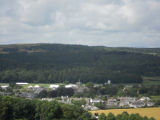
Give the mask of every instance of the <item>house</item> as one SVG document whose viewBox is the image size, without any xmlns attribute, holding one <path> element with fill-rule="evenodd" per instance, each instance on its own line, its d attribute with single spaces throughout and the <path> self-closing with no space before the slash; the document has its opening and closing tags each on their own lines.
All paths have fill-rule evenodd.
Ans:
<svg viewBox="0 0 160 120">
<path fill-rule="evenodd" d="M 110 85 L 111 84 L 111 80 L 108 80 L 106 84 L 105 82 L 105 85 Z"/>
<path fill-rule="evenodd" d="M 94 87 L 98 87 L 102 86 L 102 84 L 94 84 Z"/>
<path fill-rule="evenodd" d="M 48 87 L 54 90 L 57 90 L 55 89 L 59 88 L 60 85 L 54 84 L 53 84 Z"/>
<path fill-rule="evenodd" d="M 108 80 L 107 83 L 109 86 L 111 84 L 111 80 Z"/>
<path fill-rule="evenodd" d="M 49 89 L 41 87 L 37 86 L 38 87 L 34 87 L 33 91 L 34 89 L 34 94 L 39 94 L 41 91 L 46 90 L 47 91 Z"/>
<path fill-rule="evenodd" d="M 4 85 L 0 87 L 3 89 L 6 90 L 9 86 L 8 85 Z"/>
<path fill-rule="evenodd" d="M 118 104 L 118 103 L 117 99 L 115 99 L 111 98 L 107 100 L 107 105 L 108 107 L 117 106 Z"/>
<path fill-rule="evenodd" d="M 16 85 L 28 85 L 28 83 L 26 82 L 22 83 L 24 82 L 17 82 Z"/>
<path fill-rule="evenodd" d="M 129 103 L 131 102 L 127 101 L 120 101 L 119 105 L 120 107 L 129 106 Z"/>
<path fill-rule="evenodd" d="M 154 103 L 152 102 L 148 102 L 145 104 L 149 107 L 154 106 Z"/>
<path fill-rule="evenodd" d="M 78 86 L 74 84 L 69 84 L 64 86 L 66 87 L 64 88 L 76 88 Z"/>
<path fill-rule="evenodd" d="M 96 103 L 105 102 L 103 100 L 99 99 L 90 99 L 90 101 L 89 102 L 93 104 Z"/>
<path fill-rule="evenodd" d="M 134 103 L 130 103 L 129 106 L 130 107 L 136 108 L 140 108 L 145 106 L 145 103 L 139 100 L 135 101 Z"/>
<path fill-rule="evenodd" d="M 120 101 L 121 103 L 121 101 L 130 102 L 135 102 L 136 100 L 136 98 L 134 97 L 118 97 L 118 98 Z"/>
<path fill-rule="evenodd" d="M 35 85 L 34 88 L 40 88 L 40 86 L 39 85 Z"/>
<path fill-rule="evenodd" d="M 32 99 L 36 96 L 35 95 L 34 93 L 24 92 L 18 92 L 20 93 L 16 93 L 15 96 L 26 98 Z"/>
<path fill-rule="evenodd" d="M 99 110 L 99 108 L 94 106 L 88 105 L 82 105 L 82 108 L 85 110 Z"/>
<path fill-rule="evenodd" d="M 138 100 L 143 101 L 148 101 L 152 100 L 148 97 L 143 97 L 145 96 L 142 97 Z"/>
<path fill-rule="evenodd" d="M 71 99 L 67 96 L 61 96 L 61 100 L 59 100 L 57 101 L 65 104 L 72 104 Z"/>
<path fill-rule="evenodd" d="M 118 97 L 119 101 L 120 101 L 119 104 L 120 107 L 127 106 L 129 106 L 130 103 L 134 103 L 136 100 L 136 98 L 134 97 Z"/>
<path fill-rule="evenodd" d="M 40 100 L 44 101 L 43 100 L 49 101 L 49 102 L 55 99 L 51 98 L 43 98 Z"/>
<path fill-rule="evenodd" d="M 74 92 L 77 93 L 83 93 L 88 90 L 88 88 L 83 86 L 81 83 L 82 82 L 77 82 L 76 85 L 75 89 L 74 87 Z"/>
</svg>

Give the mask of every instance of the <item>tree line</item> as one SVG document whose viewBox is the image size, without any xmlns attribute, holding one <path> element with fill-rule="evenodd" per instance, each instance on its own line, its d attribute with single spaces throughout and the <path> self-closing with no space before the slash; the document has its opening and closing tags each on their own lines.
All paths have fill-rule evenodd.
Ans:
<svg viewBox="0 0 160 120">
<path fill-rule="evenodd" d="M 103 114 L 105 113 L 100 114 L 99 119 L 100 120 L 155 120 L 153 117 L 149 118 L 146 116 L 143 117 L 138 114 L 139 113 L 134 114 L 130 114 L 130 115 L 126 112 L 121 113 L 123 114 L 118 114 L 116 117 L 113 113 L 109 113 L 108 115 Z"/>
<path fill-rule="evenodd" d="M 82 93 L 78 93 L 73 90 L 72 88 L 65 88 L 64 86 L 60 86 L 58 89 L 54 90 L 47 91 L 45 90 L 41 91 L 37 97 L 41 98 L 45 98 L 47 97 L 52 98 L 64 96 L 67 96 L 72 97 L 70 96 L 79 97 L 85 97 L 94 98 L 99 95 L 106 96 L 104 95 L 113 96 L 125 96 L 138 97 L 143 95 L 144 96 L 159 96 L 160 94 L 160 85 L 151 85 L 153 86 L 141 85 L 143 86 L 134 85 L 131 87 L 125 88 L 124 90 L 124 85 L 105 85 L 94 87 L 94 84 L 90 82 L 89 81 L 86 85 L 87 89 Z"/>
</svg>

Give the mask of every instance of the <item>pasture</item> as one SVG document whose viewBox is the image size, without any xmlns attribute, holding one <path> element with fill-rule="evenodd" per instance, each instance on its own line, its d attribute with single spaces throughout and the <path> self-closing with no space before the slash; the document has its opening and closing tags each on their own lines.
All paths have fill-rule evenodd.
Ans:
<svg viewBox="0 0 160 120">
<path fill-rule="evenodd" d="M 160 85 L 160 76 L 154 77 L 152 77 L 142 76 L 143 81 L 142 84 L 145 85 Z"/>
</svg>

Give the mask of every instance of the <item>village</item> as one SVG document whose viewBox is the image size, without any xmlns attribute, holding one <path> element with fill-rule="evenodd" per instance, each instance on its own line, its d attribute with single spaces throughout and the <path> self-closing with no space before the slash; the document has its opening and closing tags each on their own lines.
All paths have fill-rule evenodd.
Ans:
<svg viewBox="0 0 160 120">
<path fill-rule="evenodd" d="M 49 101 L 56 100 L 59 102 L 66 104 L 77 104 L 84 108 L 86 110 L 97 110 L 102 109 L 121 108 L 132 108 L 151 107 L 155 105 L 155 103 L 147 96 L 136 97 L 124 96 L 119 96 L 101 95 L 95 95 L 97 96 L 93 98 L 91 97 L 86 97 L 68 96 L 67 93 L 64 97 L 63 93 L 60 97 L 60 95 L 57 97 L 47 97 L 49 96 L 43 97 L 37 97 L 45 91 L 54 91 L 58 90 L 62 86 L 58 84 L 50 84 L 48 88 L 44 87 L 41 86 L 37 84 L 31 85 L 28 83 L 21 83 L 19 82 L 15 84 L 17 87 L 11 90 L 9 86 L 10 85 L 1 85 L 1 90 L 0 95 L 14 96 L 21 97 L 28 99 L 34 99 L 45 100 Z M 69 84 L 63 85 L 63 87 L 66 91 L 67 90 L 69 89 L 74 91 L 74 93 L 82 94 L 87 91 L 88 91 L 89 88 L 86 86 L 81 84 L 81 82 L 77 82 L 76 84 Z M 111 83 L 111 81 L 110 80 L 105 84 L 110 85 Z M 93 87 L 97 87 L 99 86 L 95 84 Z M 21 89 L 24 87 L 22 86 L 28 86 L 24 89 Z"/>
<path fill-rule="evenodd" d="M 149 97 L 142 97 L 138 99 L 139 98 L 131 97 L 121 97 L 113 98 L 109 98 L 105 101 L 101 99 L 84 98 L 71 98 L 67 96 L 61 96 L 61 98 L 57 101 L 59 102 L 67 104 L 73 104 L 72 102 L 73 100 L 78 101 L 85 100 L 85 104 L 82 105 L 82 107 L 86 110 L 97 110 L 101 109 L 97 107 L 96 104 L 99 103 L 103 104 L 105 109 L 114 108 L 135 108 L 150 107 L 154 106 L 154 104 Z M 51 101 L 56 99 L 54 98 L 42 98 L 42 100 L 44 100 Z"/>
</svg>

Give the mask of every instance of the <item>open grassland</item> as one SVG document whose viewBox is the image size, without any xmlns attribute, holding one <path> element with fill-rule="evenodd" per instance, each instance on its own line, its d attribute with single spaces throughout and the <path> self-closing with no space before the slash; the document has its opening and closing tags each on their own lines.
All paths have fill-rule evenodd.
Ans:
<svg viewBox="0 0 160 120">
<path fill-rule="evenodd" d="M 157 120 L 160 120 L 160 107 L 156 107 L 154 108 L 144 108 L 130 109 L 116 109 L 104 110 L 90 111 L 93 115 L 95 113 L 102 114 L 100 113 L 105 113 L 106 115 L 111 112 L 112 113 L 115 115 L 121 114 L 121 113 L 125 111 L 129 113 L 130 114 L 134 113 L 138 113 L 142 116 L 153 117 Z"/>
<path fill-rule="evenodd" d="M 143 76 L 142 78 L 143 80 L 142 84 L 147 85 L 160 85 L 160 76 L 152 77 Z"/>
<path fill-rule="evenodd" d="M 151 98 L 153 101 L 157 101 L 160 100 L 160 96 L 151 96 Z"/>
</svg>

